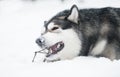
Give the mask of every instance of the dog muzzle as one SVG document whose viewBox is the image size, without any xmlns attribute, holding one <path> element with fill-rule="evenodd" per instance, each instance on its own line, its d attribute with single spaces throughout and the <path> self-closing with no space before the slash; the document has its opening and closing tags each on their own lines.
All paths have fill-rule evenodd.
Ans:
<svg viewBox="0 0 120 77">
<path fill-rule="evenodd" d="M 58 42 L 53 45 L 49 47 L 44 47 L 42 50 L 38 51 L 35 52 L 32 62 L 34 62 L 35 56 L 36 58 L 37 53 L 42 53 L 46 55 L 46 57 L 48 57 L 52 55 L 56 54 L 61 51 L 64 47 L 64 45 L 63 41 L 59 41 L 61 42 Z M 41 44 L 41 42 L 38 38 L 36 42 L 39 43 L 40 42 Z M 49 52 L 44 51 L 47 50 Z M 39 45 L 41 45 L 40 43 Z M 44 60 L 43 62 L 45 62 Z"/>
</svg>

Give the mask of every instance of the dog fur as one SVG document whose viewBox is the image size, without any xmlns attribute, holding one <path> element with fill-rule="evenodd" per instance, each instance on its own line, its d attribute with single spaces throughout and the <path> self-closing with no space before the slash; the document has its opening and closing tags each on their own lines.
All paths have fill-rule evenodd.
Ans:
<svg viewBox="0 0 120 77">
<path fill-rule="evenodd" d="M 60 12 L 49 20 L 50 21 L 45 22 L 44 29 L 44 30 L 42 33 L 40 38 L 37 39 L 37 43 L 40 47 L 44 47 L 46 46 L 48 47 L 55 44 L 56 42 L 63 41 L 65 45 L 65 47 L 59 52 L 55 54 L 48 56 L 50 57 L 45 57 L 45 58 L 47 62 L 54 61 L 58 60 L 71 59 L 78 56 L 91 56 L 100 57 L 104 57 L 108 58 L 112 60 L 116 59 L 120 59 L 120 9 L 118 8 L 114 8 L 110 7 L 94 9 L 81 9 L 80 11 L 76 5 L 73 5 L 70 10 L 65 10 L 61 12 Z M 44 37 L 44 42 L 41 42 L 41 36 L 43 39 Z M 38 41 L 39 39 L 39 43 Z"/>
</svg>

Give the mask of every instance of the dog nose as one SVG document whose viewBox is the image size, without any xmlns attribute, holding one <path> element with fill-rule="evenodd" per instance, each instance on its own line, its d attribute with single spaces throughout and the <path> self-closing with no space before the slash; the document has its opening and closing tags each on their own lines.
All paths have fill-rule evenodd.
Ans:
<svg viewBox="0 0 120 77">
<path fill-rule="evenodd" d="M 46 40 L 42 37 L 41 37 L 37 39 L 36 42 L 39 46 L 43 46 L 45 41 Z"/>
</svg>

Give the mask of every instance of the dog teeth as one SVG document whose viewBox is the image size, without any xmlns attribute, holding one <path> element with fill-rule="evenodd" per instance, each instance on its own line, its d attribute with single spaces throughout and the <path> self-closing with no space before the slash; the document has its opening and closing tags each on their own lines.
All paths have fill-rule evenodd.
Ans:
<svg viewBox="0 0 120 77">
<path fill-rule="evenodd" d="M 51 50 L 50 48 L 49 53 L 52 53 L 52 49 Z"/>
<path fill-rule="evenodd" d="M 59 44 L 58 43 L 57 48 L 60 48 L 61 45 Z"/>
</svg>

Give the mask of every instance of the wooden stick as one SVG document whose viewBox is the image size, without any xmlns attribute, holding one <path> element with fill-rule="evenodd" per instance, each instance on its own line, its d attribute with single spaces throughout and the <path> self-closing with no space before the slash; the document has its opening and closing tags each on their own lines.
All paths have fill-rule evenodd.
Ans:
<svg viewBox="0 0 120 77">
<path fill-rule="evenodd" d="M 38 52 L 39 53 L 47 54 L 47 52 L 41 52 L 43 51 L 48 48 L 45 48 L 39 51 L 33 52 L 35 53 L 32 61 L 33 63 Z"/>
</svg>

